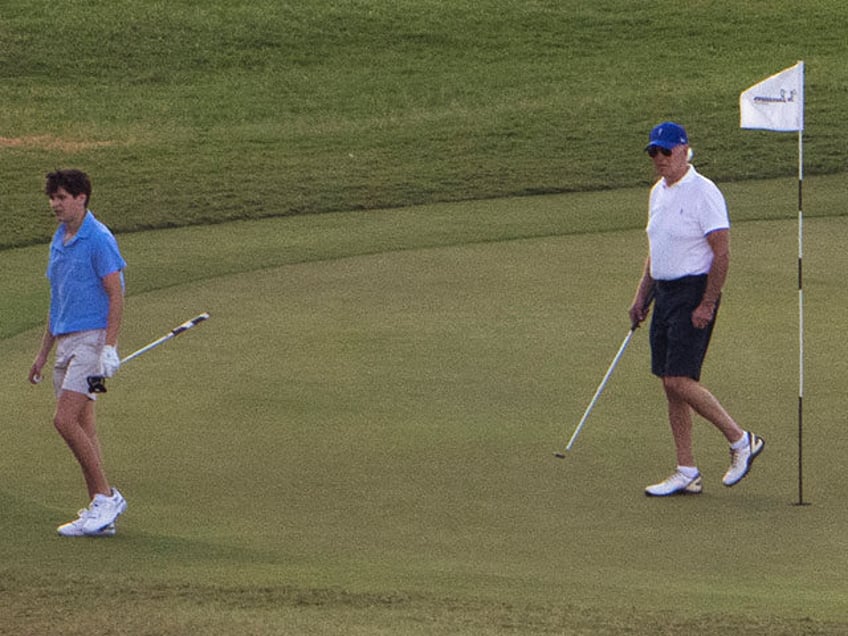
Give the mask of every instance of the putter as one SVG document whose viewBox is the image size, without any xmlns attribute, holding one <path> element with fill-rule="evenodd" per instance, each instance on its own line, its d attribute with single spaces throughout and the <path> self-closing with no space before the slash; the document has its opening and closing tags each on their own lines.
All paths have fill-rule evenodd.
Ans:
<svg viewBox="0 0 848 636">
<path fill-rule="evenodd" d="M 631 325 L 631 327 L 597 389 L 566 446 L 566 451 L 570 451 L 583 428 L 591 412 L 595 406 L 606 386 L 611 376 L 622 357 L 640 323 L 634 321 Z M 644 307 L 646 311 L 654 299 L 654 288 L 652 287 L 645 302 Z M 554 457 L 561 459 L 565 458 L 565 452 L 555 452 Z"/>
<path fill-rule="evenodd" d="M 168 334 L 148 344 L 127 356 L 121 360 L 121 366 L 160 345 L 168 341 L 209 318 L 209 314 L 204 312 L 172 329 Z M 105 376 L 99 375 L 93 375 L 87 377 L 89 392 L 94 393 L 103 393 L 107 392 L 105 384 Z"/>
</svg>

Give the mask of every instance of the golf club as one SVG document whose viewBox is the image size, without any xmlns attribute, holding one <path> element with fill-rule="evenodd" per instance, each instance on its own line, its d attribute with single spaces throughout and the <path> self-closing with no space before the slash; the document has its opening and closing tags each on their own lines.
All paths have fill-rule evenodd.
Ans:
<svg viewBox="0 0 848 636">
<path fill-rule="evenodd" d="M 630 342 L 636 330 L 639 326 L 638 322 L 634 321 L 631 325 L 631 327 L 597 389 L 566 446 L 566 451 L 570 451 L 576 439 L 582 430 L 590 414 L 605 388 L 611 376 L 622 357 Z M 652 287 L 645 302 L 644 307 L 647 310 L 654 298 L 654 289 Z M 565 452 L 555 452 L 554 456 L 561 459 L 565 458 Z"/>
<path fill-rule="evenodd" d="M 127 356 L 121 360 L 121 366 L 182 333 L 202 322 L 206 320 L 211 316 L 205 312 L 173 328 L 168 334 L 148 344 Z M 87 377 L 89 392 L 94 393 L 105 393 L 107 390 L 105 384 L 105 376 L 99 375 L 93 375 Z"/>
</svg>

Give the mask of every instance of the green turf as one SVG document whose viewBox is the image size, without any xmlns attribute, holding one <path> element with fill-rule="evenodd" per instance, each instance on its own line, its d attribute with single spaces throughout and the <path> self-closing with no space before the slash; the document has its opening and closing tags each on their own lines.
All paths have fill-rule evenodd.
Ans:
<svg viewBox="0 0 848 636">
<path fill-rule="evenodd" d="M 0 25 L 0 224 L 0 377 L 4 390 L 0 506 L 0 634 L 728 634 L 846 634 L 846 506 L 842 485 L 845 364 L 840 354 L 846 242 L 844 136 L 848 13 L 840 1 L 600 2 L 475 0 L 256 2 L 13 0 L 3 3 Z M 707 492 L 697 499 L 646 501 L 641 488 L 670 470 L 671 454 L 659 386 L 648 374 L 646 334 L 639 332 L 578 444 L 564 461 L 555 461 L 627 329 L 626 311 L 644 254 L 645 196 L 652 172 L 641 150 L 649 127 L 667 117 L 688 125 L 699 167 L 725 190 L 734 222 L 732 271 L 705 379 L 737 417 L 769 442 L 750 479 L 730 491 L 720 486 L 727 448 L 705 425 L 696 432 Z M 93 210 L 116 230 L 128 261 L 128 308 L 121 348 L 125 354 L 202 310 L 213 320 L 124 369 L 98 407 L 110 475 L 131 501 L 114 541 L 62 541 L 52 531 L 84 503 L 79 472 L 52 427 L 50 389 L 24 383 L 46 313 L 45 244 L 55 226 L 42 192 L 44 173 L 58 166 L 84 167 L 94 178 Z M 793 506 L 797 499 L 797 136 L 738 129 L 738 92 L 801 59 L 807 63 L 805 153 L 805 496 L 812 506 Z"/>
<path fill-rule="evenodd" d="M 275 219 L 259 221 L 259 225 L 235 223 L 208 228 L 186 228 L 169 232 L 123 234 L 122 243 L 130 252 L 133 270 L 128 282 L 129 295 L 238 272 L 352 255 L 425 247 L 574 234 L 582 234 L 643 227 L 646 217 L 646 191 L 642 188 L 595 193 L 577 193 L 565 198 L 554 195 L 465 202 L 449 206 L 437 205 L 382 211 L 322 215 L 317 218 L 292 218 L 286 226 L 287 237 L 279 237 Z M 6 337 L 43 322 L 48 292 L 43 277 L 44 246 L 3 251 L 5 277 L 0 278 L 0 294 L 6 309 L 0 325 L 0 336 Z M 796 218 L 797 179 L 784 178 L 749 184 L 722 184 L 735 221 Z M 845 189 L 844 175 L 806 178 L 805 217 L 842 215 Z M 251 236 L 251 250 L 246 253 L 239 241 L 241 236 Z M 255 227 L 266 228 L 261 239 L 254 238 Z"/>
<path fill-rule="evenodd" d="M 5 1 L 0 36 L 3 90 L 0 94 L 0 194 L 3 198 L 1 247 L 44 241 L 52 224 L 40 194 L 43 173 L 61 164 L 86 168 L 96 181 L 93 204 L 116 229 L 132 229 L 320 211 L 404 206 L 440 201 L 639 186 L 651 180 L 650 167 L 641 152 L 650 126 L 669 116 L 687 123 L 698 156 L 709 163 L 711 175 L 723 181 L 791 175 L 796 169 L 796 136 L 739 130 L 737 100 L 742 89 L 802 59 L 807 63 L 806 165 L 809 175 L 843 172 L 848 14 L 841 0 L 798 3 L 768 0 L 705 2 L 542 1 L 470 0 L 255 2 L 118 0 L 68 1 L 59 9 L 45 0 Z"/>
<path fill-rule="evenodd" d="M 702 425 L 697 440 L 707 491 L 699 498 L 656 502 L 642 497 L 642 487 L 670 470 L 671 452 L 659 388 L 647 371 L 647 345 L 640 331 L 579 443 L 564 461 L 555 459 L 626 331 L 626 311 L 645 248 L 642 229 L 559 235 L 529 209 L 520 233 L 462 238 L 475 209 L 450 206 L 452 221 L 386 245 L 377 231 L 362 234 L 359 214 L 326 215 L 123 236 L 128 261 L 141 262 L 143 292 L 130 295 L 123 349 L 131 349 L 203 309 L 213 320 L 124 369 L 98 407 L 112 477 L 131 500 L 115 540 L 65 542 L 51 532 L 83 500 L 78 470 L 50 426 L 50 390 L 22 382 L 39 334 L 29 329 L 0 342 L 6 397 L 2 599 L 9 632 L 106 629 L 134 633 L 627 633 L 844 633 L 845 501 L 839 483 L 842 364 L 830 345 L 845 301 L 841 278 L 846 227 L 840 217 L 808 220 L 808 360 L 807 507 L 792 506 L 796 498 L 797 321 L 795 303 L 796 220 L 748 221 L 735 225 L 733 271 L 705 379 L 739 419 L 769 440 L 767 450 L 747 481 L 730 491 L 719 484 L 728 451 L 715 432 Z M 371 228 L 425 227 L 438 207 L 406 210 L 401 227 L 395 211 L 370 213 Z M 0 253 L 1 260 L 29 261 L 36 281 L 43 247 Z M 518 204 L 491 211 L 492 227 L 506 227 L 525 210 Z M 338 241 L 333 252 L 317 257 L 308 247 L 319 232 Z M 249 259 L 275 249 L 285 257 L 263 269 Z M 151 258 L 179 241 L 184 261 Z M 588 197 L 559 197 L 560 208 L 592 205 Z M 240 268 L 226 256 L 235 245 L 244 256 Z M 181 266 L 190 282 L 168 281 Z M 154 288 L 158 261 L 164 288 Z"/>
</svg>

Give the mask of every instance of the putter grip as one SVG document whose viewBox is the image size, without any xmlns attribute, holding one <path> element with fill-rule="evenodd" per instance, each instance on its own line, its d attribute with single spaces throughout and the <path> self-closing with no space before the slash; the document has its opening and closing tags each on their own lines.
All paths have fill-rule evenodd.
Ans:
<svg viewBox="0 0 848 636">
<path fill-rule="evenodd" d="M 209 318 L 209 313 L 203 313 L 180 325 L 172 330 L 171 334 L 175 336 L 193 327 Z"/>
</svg>

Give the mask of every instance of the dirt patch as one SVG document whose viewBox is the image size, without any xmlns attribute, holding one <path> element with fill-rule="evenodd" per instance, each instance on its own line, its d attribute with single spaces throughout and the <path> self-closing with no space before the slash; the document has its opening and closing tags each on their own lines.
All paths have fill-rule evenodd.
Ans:
<svg viewBox="0 0 848 636">
<path fill-rule="evenodd" d="M 82 141 L 60 138 L 48 135 L 38 135 L 36 136 L 12 137 L 0 137 L 0 147 L 13 148 L 58 150 L 71 153 L 96 148 L 113 145 L 111 141 Z"/>
</svg>

